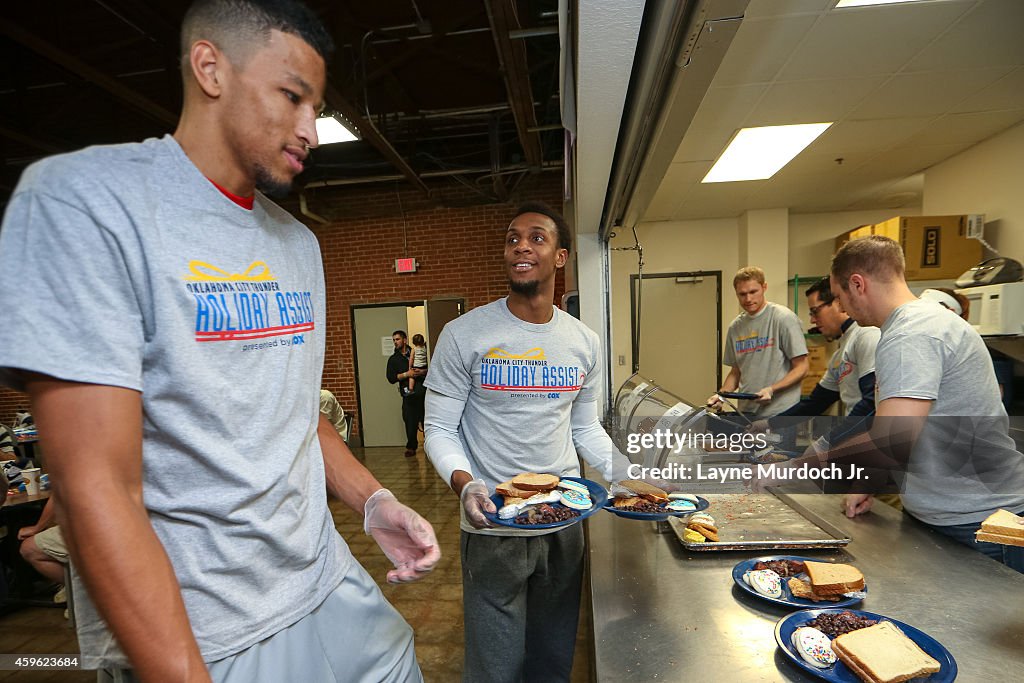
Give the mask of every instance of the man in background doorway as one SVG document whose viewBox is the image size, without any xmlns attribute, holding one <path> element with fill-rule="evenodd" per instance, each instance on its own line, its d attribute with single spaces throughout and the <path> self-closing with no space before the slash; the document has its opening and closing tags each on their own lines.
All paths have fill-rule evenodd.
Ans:
<svg viewBox="0 0 1024 683">
<path fill-rule="evenodd" d="M 719 391 L 757 394 L 756 400 L 743 401 L 738 405 L 744 413 L 761 418 L 772 417 L 795 405 L 800 399 L 800 382 L 808 371 L 807 349 L 799 319 L 791 310 L 765 299 L 767 287 L 764 271 L 755 265 L 739 269 L 733 280 L 734 289 L 740 305 L 744 310 L 728 327 L 723 363 L 732 366 Z M 715 406 L 721 403 L 721 398 L 716 394 L 708 398 L 708 405 Z"/>
<path fill-rule="evenodd" d="M 415 456 L 418 446 L 418 433 L 424 418 L 424 406 L 425 392 L 422 385 L 426 370 L 410 367 L 409 359 L 411 353 L 406 332 L 402 330 L 395 330 L 392 335 L 394 353 L 387 361 L 386 376 L 389 383 L 396 384 L 402 400 L 402 417 L 406 434 L 405 458 Z M 411 378 L 415 380 L 415 389 L 410 393 L 404 392 L 405 382 Z"/>
</svg>

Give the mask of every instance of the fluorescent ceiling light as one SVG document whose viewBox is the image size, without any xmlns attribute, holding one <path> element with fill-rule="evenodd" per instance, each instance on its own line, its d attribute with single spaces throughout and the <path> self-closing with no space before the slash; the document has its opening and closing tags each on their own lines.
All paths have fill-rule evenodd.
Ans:
<svg viewBox="0 0 1024 683">
<path fill-rule="evenodd" d="M 320 146 L 329 144 L 353 141 L 358 140 L 356 134 L 344 125 L 333 116 L 323 116 L 316 119 L 316 132 Z"/>
<path fill-rule="evenodd" d="M 854 7 L 882 5 L 893 4 L 903 4 L 908 3 L 933 1 L 935 0 L 839 0 L 835 6 L 835 9 Z"/>
<path fill-rule="evenodd" d="M 706 183 L 767 179 L 775 174 L 830 126 L 833 122 L 744 128 L 737 133 L 702 181 Z"/>
</svg>

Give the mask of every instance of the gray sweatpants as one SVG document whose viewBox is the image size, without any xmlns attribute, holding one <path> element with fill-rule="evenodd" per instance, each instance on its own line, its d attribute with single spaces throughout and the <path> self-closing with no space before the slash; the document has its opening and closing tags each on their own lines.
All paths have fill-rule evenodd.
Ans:
<svg viewBox="0 0 1024 683">
<path fill-rule="evenodd" d="M 464 683 L 540 683 L 570 680 L 579 612 L 583 565 L 584 538 L 581 524 L 575 524 L 565 529 L 544 536 L 522 537 L 491 536 L 461 532 L 465 637 L 465 657 L 463 679 Z"/>
<path fill-rule="evenodd" d="M 237 654 L 207 664 L 212 680 L 216 683 L 280 683 L 284 681 L 301 681 L 305 683 L 422 683 L 423 679 L 415 656 L 412 629 L 385 598 L 369 574 L 354 562 L 345 579 L 313 612 L 294 624 Z M 97 672 L 98 683 L 134 683 L 138 680 L 133 671 L 104 669 Z"/>
</svg>

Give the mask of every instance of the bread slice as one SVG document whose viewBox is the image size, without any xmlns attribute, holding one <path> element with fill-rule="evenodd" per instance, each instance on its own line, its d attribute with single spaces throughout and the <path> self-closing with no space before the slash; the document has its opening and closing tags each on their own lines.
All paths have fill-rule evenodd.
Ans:
<svg viewBox="0 0 1024 683">
<path fill-rule="evenodd" d="M 833 650 L 841 661 L 866 683 L 896 683 L 940 672 L 941 664 L 922 650 L 896 626 L 891 622 L 883 621 L 872 626 L 837 636 L 832 642 Z"/>
<path fill-rule="evenodd" d="M 1024 524 L 1020 523 L 1021 517 L 1003 509 L 999 509 L 983 521 L 979 530 L 976 534 L 976 540 L 1009 545 L 1024 546 Z"/>
<path fill-rule="evenodd" d="M 846 564 L 806 561 L 805 565 L 811 587 L 814 592 L 819 595 L 835 595 L 862 590 L 865 584 L 863 574 L 853 566 Z"/>
<path fill-rule="evenodd" d="M 540 491 L 548 491 L 554 489 L 560 480 L 558 476 L 549 474 L 527 473 L 521 473 L 511 480 L 511 485 L 518 489 L 535 492 Z"/>
<path fill-rule="evenodd" d="M 503 501 L 505 506 L 516 505 L 525 502 L 526 498 L 528 498 L 530 494 L 525 495 L 527 496 L 517 496 L 503 495 Z"/>
<path fill-rule="evenodd" d="M 618 482 L 621 486 L 641 497 L 649 501 L 656 503 L 667 503 L 669 499 L 668 495 L 664 490 L 642 481 L 626 479 Z"/>
<path fill-rule="evenodd" d="M 819 595 L 815 593 L 808 582 L 796 577 L 790 577 L 787 582 L 793 596 L 799 598 L 808 599 L 815 602 L 826 601 L 839 601 L 842 597 L 838 595 Z"/>
<path fill-rule="evenodd" d="M 512 480 L 509 480 L 497 485 L 495 488 L 496 493 L 508 497 L 527 498 L 534 494 L 536 491 L 521 489 L 513 485 Z"/>
<path fill-rule="evenodd" d="M 615 497 L 612 499 L 614 508 L 618 508 L 631 507 L 636 505 L 642 501 L 642 499 L 638 497 Z"/>
</svg>

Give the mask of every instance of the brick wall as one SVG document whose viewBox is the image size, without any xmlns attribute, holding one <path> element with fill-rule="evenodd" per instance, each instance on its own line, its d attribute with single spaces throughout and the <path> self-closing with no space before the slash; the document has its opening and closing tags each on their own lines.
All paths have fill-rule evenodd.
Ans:
<svg viewBox="0 0 1024 683">
<path fill-rule="evenodd" d="M 465 299 L 467 310 L 502 297 L 509 292 L 503 266 L 503 235 L 518 201 L 541 199 L 556 208 L 561 209 L 560 175 L 544 174 L 524 180 L 509 203 L 495 204 L 470 191 L 436 190 L 430 201 L 414 189 L 402 189 L 400 197 L 393 186 L 363 188 L 322 198 L 311 192 L 309 210 L 333 219 L 329 225 L 310 224 L 319 239 L 324 260 L 327 289 L 327 320 L 328 332 L 323 387 L 333 392 L 347 412 L 357 412 L 350 305 L 422 300 L 440 297 Z M 415 274 L 394 274 L 394 259 L 407 255 L 416 257 L 419 267 Z M 564 291 L 564 272 L 560 271 L 556 283 L 555 302 L 559 302 Z"/>
</svg>

